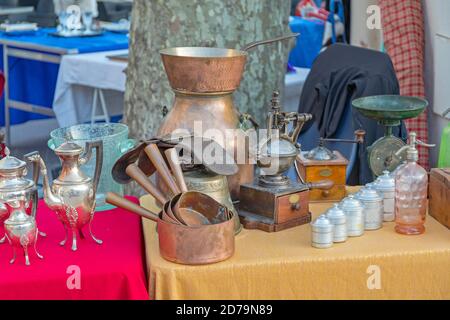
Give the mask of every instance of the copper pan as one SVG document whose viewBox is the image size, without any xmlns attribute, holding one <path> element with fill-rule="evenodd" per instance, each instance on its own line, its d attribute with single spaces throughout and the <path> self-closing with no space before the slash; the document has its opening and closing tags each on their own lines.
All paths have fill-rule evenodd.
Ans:
<svg viewBox="0 0 450 320">
<path fill-rule="evenodd" d="M 298 36 L 298 33 L 278 37 L 271 39 L 254 42 L 247 45 L 241 50 L 221 48 L 201 47 L 181 47 L 169 48 L 160 50 L 161 57 L 172 89 L 179 92 L 200 93 L 219 93 L 232 92 L 238 88 L 243 74 L 245 65 L 247 58 L 247 51 L 259 45 L 266 44 L 283 40 Z"/>
<path fill-rule="evenodd" d="M 190 227 L 179 224 L 175 224 L 161 220 L 161 213 L 157 214 L 149 211 L 138 205 L 114 193 L 110 192 L 106 194 L 106 202 L 129 211 L 156 222 L 158 232 L 160 253 L 163 258 L 169 261 L 176 263 L 190 265 L 199 265 L 219 262 L 230 258 L 234 253 L 235 246 L 234 235 L 234 223 L 233 219 L 228 220 L 221 223 L 195 227 Z"/>
</svg>

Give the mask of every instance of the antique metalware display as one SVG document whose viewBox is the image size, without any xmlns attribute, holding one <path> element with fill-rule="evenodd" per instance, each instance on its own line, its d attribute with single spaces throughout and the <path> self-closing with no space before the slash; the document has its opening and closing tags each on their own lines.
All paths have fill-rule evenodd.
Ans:
<svg viewBox="0 0 450 320">
<path fill-rule="evenodd" d="M 61 128 L 51 131 L 48 143 L 49 148 L 54 150 L 65 142 L 73 142 L 85 148 L 86 143 L 101 140 L 103 144 L 103 159 L 102 170 L 96 192 L 96 211 L 111 210 L 113 207 L 105 202 L 105 193 L 109 191 L 123 195 L 123 188 L 122 184 L 116 182 L 111 176 L 111 170 L 116 161 L 126 152 L 135 146 L 136 140 L 128 138 L 129 130 L 127 125 L 119 123 L 96 123 L 94 124 L 84 124 Z M 82 170 L 89 176 L 94 176 L 95 172 L 97 154 L 93 153 L 92 159 L 81 166 Z"/>
<path fill-rule="evenodd" d="M 321 249 L 329 248 L 333 245 L 334 231 L 334 226 L 329 219 L 324 215 L 320 215 L 316 220 L 311 223 L 311 227 L 312 241 L 311 243 L 313 247 Z"/>
<path fill-rule="evenodd" d="M 126 175 L 133 179 L 155 198 L 162 208 L 159 214 L 153 213 L 125 199 L 114 193 L 107 193 L 107 202 L 126 209 L 151 220 L 157 222 L 160 252 L 162 257 L 173 262 L 183 264 L 205 264 L 219 262 L 232 256 L 234 252 L 234 244 L 235 222 L 234 213 L 225 206 L 208 195 L 197 191 L 187 191 L 187 186 L 175 148 L 165 150 L 166 159 L 165 160 L 156 143 L 146 145 L 144 151 L 157 172 L 174 196 L 169 195 L 158 188 L 137 165 L 138 157 L 134 158 L 136 162 L 128 164 L 125 170 Z"/>
<path fill-rule="evenodd" d="M 16 206 L 19 199 L 24 199 L 26 206 L 26 211 L 28 215 L 36 216 L 37 203 L 38 199 L 37 194 L 37 189 L 35 183 L 25 177 L 27 173 L 26 167 L 26 163 L 12 156 L 10 156 L 8 147 L 5 151 L 6 156 L 0 160 L 0 223 L 2 223 L 9 218 L 12 213 L 15 209 L 10 205 L 14 202 Z M 0 243 L 4 243 L 6 239 L 6 235 L 0 239 Z"/>
<path fill-rule="evenodd" d="M 210 129 L 220 130 L 225 138 L 227 130 L 237 130 L 240 126 L 239 114 L 234 105 L 232 94 L 238 87 L 242 78 L 247 57 L 247 51 L 256 46 L 283 40 L 298 36 L 298 34 L 292 34 L 287 36 L 251 43 L 240 50 L 220 48 L 192 47 L 181 47 L 164 49 L 160 51 L 164 67 L 170 84 L 175 94 L 173 106 L 166 116 L 158 131 L 158 135 L 162 136 L 171 133 L 175 130 L 180 129 L 193 130 L 195 121 L 201 121 L 203 131 Z M 228 178 L 231 196 L 234 201 L 239 198 L 239 185 L 253 181 L 254 165 L 246 163 L 238 163 L 239 172 Z M 234 139 L 225 139 L 222 146 L 237 160 L 238 150 Z M 245 134 L 243 130 L 240 134 Z"/>
<path fill-rule="evenodd" d="M 66 244 L 69 229 L 72 234 L 72 250 L 77 251 L 77 234 L 79 233 L 82 238 L 82 228 L 89 223 L 89 231 L 92 238 L 97 244 L 103 243 L 93 235 L 91 225 L 94 216 L 96 199 L 95 197 L 102 167 L 103 154 L 102 141 L 90 142 L 86 144 L 86 151 L 82 156 L 83 150 L 81 146 L 72 142 L 65 142 L 55 149 L 55 153 L 59 157 L 62 164 L 62 169 L 58 178 L 54 180 L 51 186 L 48 179 L 46 166 L 43 160 L 37 152 L 33 152 L 25 157 L 34 164 L 35 168 L 39 167 L 41 173 L 43 177 L 44 199 L 48 207 L 56 212 L 58 218 L 62 223 L 66 233 L 66 238 L 59 244 L 64 245 Z M 90 178 L 79 168 L 91 159 L 93 149 L 96 149 L 96 154 L 101 156 L 96 157 L 96 167 L 94 177 Z"/>
<path fill-rule="evenodd" d="M 393 127 L 399 126 L 401 120 L 417 117 L 424 111 L 428 104 L 426 100 L 415 97 L 392 95 L 381 95 L 379 96 L 374 96 L 359 98 L 352 101 L 353 107 L 367 117 L 378 121 L 381 125 L 385 126 L 385 136 L 379 139 L 367 148 L 369 165 L 375 177 L 381 176 L 386 169 L 391 172 L 406 159 L 406 151 L 394 156 L 406 143 L 392 134 Z"/>
<path fill-rule="evenodd" d="M 313 117 L 309 114 L 301 114 L 294 112 L 285 112 L 281 111 L 278 92 L 274 92 L 271 102 L 271 110 L 268 115 L 267 120 L 268 136 L 259 149 L 257 164 L 260 170 L 259 176 L 252 184 L 242 184 L 240 192 L 239 213 L 241 221 L 245 228 L 252 229 L 261 229 L 270 233 L 310 222 L 311 218 L 308 205 L 309 201 L 309 189 L 316 188 L 329 188 L 333 185 L 331 180 L 312 183 L 296 182 L 292 181 L 284 174 L 292 165 L 300 150 L 297 140 L 299 132 L 304 123 Z M 289 126 L 292 122 L 292 127 L 289 131 Z"/>
<path fill-rule="evenodd" d="M 304 151 L 300 152 L 294 164 L 298 175 L 308 182 L 315 182 L 325 179 L 329 179 L 334 182 L 334 186 L 328 190 L 310 190 L 310 201 L 337 201 L 343 199 L 346 194 L 346 169 L 349 161 L 337 150 L 332 151 L 325 147 L 325 142 L 330 141 L 334 142 L 353 143 L 357 143 L 361 144 L 364 140 L 365 131 L 361 129 L 355 131 L 355 140 L 342 139 L 320 138 L 318 146 L 310 151 Z"/>
<path fill-rule="evenodd" d="M 382 175 L 377 178 L 374 185 L 375 190 L 381 195 L 383 196 L 383 210 L 384 212 L 383 217 L 383 221 L 395 221 L 395 208 L 394 204 L 395 190 L 395 177 L 391 175 L 389 171 L 385 170 Z"/>
</svg>

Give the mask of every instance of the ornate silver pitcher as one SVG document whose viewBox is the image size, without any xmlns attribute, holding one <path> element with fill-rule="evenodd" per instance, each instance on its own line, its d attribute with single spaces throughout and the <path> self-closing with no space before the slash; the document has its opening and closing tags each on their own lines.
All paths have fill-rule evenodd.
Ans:
<svg viewBox="0 0 450 320">
<path fill-rule="evenodd" d="M 67 141 L 54 150 L 56 155 L 60 158 L 62 165 L 61 173 L 58 178 L 54 180 L 51 187 L 48 180 L 46 165 L 40 156 L 36 151 L 27 155 L 27 159 L 35 164 L 35 168 L 40 167 L 40 172 L 43 176 L 44 194 L 44 199 L 49 208 L 55 211 L 59 219 L 62 223 L 65 229 L 66 235 L 64 240 L 59 243 L 65 245 L 68 235 L 68 231 L 72 230 L 72 250 L 77 251 L 77 233 L 83 238 L 82 228 L 89 223 L 89 231 L 92 238 L 97 244 L 103 243 L 93 235 L 91 225 L 94 216 L 95 208 L 95 196 L 101 172 L 103 159 L 103 146 L 101 141 L 86 143 L 86 152 L 82 156 L 83 148 L 77 144 Z M 94 147 L 96 150 L 96 162 L 94 178 L 92 179 L 84 174 L 80 167 L 90 160 Z"/>
</svg>

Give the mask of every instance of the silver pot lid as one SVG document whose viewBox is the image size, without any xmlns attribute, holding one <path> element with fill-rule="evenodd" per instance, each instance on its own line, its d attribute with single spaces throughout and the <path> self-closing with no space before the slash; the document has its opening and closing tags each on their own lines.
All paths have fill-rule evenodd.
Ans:
<svg viewBox="0 0 450 320">
<path fill-rule="evenodd" d="M 326 230 L 330 230 L 333 226 L 333 225 L 326 215 L 320 215 L 316 220 L 311 223 L 312 227 L 319 229 Z"/>
<path fill-rule="evenodd" d="M 8 148 L 6 148 L 5 151 L 6 156 L 2 159 L 0 161 L 0 173 L 7 173 L 18 172 L 22 170 L 26 167 L 26 162 L 23 161 L 13 156 L 10 156 L 10 153 Z"/>
<path fill-rule="evenodd" d="M 356 199 L 354 195 L 349 195 L 341 202 L 340 207 L 343 211 L 350 211 L 363 209 L 363 204 L 357 199 Z"/>
<path fill-rule="evenodd" d="M 55 149 L 55 153 L 58 155 L 80 155 L 83 151 L 83 147 L 73 142 L 65 142 Z"/>
<path fill-rule="evenodd" d="M 393 191 L 391 190 L 395 190 L 395 181 L 394 177 L 392 177 L 389 171 L 385 170 L 382 175 L 377 178 L 375 185 L 374 185 L 377 190 L 381 190 L 383 191 L 388 190 Z"/>
<path fill-rule="evenodd" d="M 380 197 L 380 196 L 378 192 L 372 187 L 365 187 L 361 192 L 358 198 L 359 198 L 359 200 L 367 202 L 375 202 L 384 200 Z"/>
<path fill-rule="evenodd" d="M 298 148 L 291 142 L 289 140 L 281 138 L 271 138 L 264 144 L 262 146 L 260 150 L 260 156 L 277 157 L 287 157 L 296 156 L 299 152 Z"/>
<path fill-rule="evenodd" d="M 305 157 L 310 160 L 314 160 L 323 161 L 332 160 L 336 158 L 336 156 L 332 151 L 325 147 L 319 145 L 305 154 Z"/>
<path fill-rule="evenodd" d="M 334 219 L 341 218 L 345 216 L 345 212 L 341 209 L 337 203 L 335 205 L 327 211 L 327 214 L 326 214 L 329 219 Z"/>
</svg>

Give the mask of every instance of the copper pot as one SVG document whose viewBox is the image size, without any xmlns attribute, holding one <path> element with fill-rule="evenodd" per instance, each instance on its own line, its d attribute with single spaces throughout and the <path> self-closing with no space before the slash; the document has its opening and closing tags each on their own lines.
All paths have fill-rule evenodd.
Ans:
<svg viewBox="0 0 450 320">
<path fill-rule="evenodd" d="M 175 98 L 172 109 L 165 118 L 158 131 L 158 135 L 170 134 L 177 129 L 186 129 L 191 132 L 194 127 L 194 121 L 202 121 L 202 133 L 209 129 L 217 129 L 221 131 L 225 140 L 226 129 L 239 129 L 239 114 L 233 103 L 232 93 L 238 88 L 243 74 L 247 56 L 247 50 L 259 45 L 287 39 L 299 35 L 293 34 L 268 40 L 254 42 L 246 46 L 241 50 L 220 48 L 188 47 L 168 48 L 160 51 L 164 67 L 170 84 L 175 94 Z M 239 185 L 253 181 L 253 164 L 238 164 L 239 168 L 238 173 L 227 178 L 232 200 L 239 199 Z M 233 138 L 222 142 L 222 147 L 237 159 L 237 146 Z"/>
<path fill-rule="evenodd" d="M 114 193 L 107 193 L 106 198 L 106 202 L 129 211 L 156 222 L 159 240 L 159 247 L 161 256 L 167 260 L 176 263 L 190 265 L 197 265 L 208 264 L 222 261 L 231 257 L 234 253 L 235 244 L 234 239 L 234 223 L 233 219 L 228 220 L 220 223 L 195 227 L 167 222 L 161 219 L 161 213 L 157 214 L 150 211 Z"/>
</svg>

